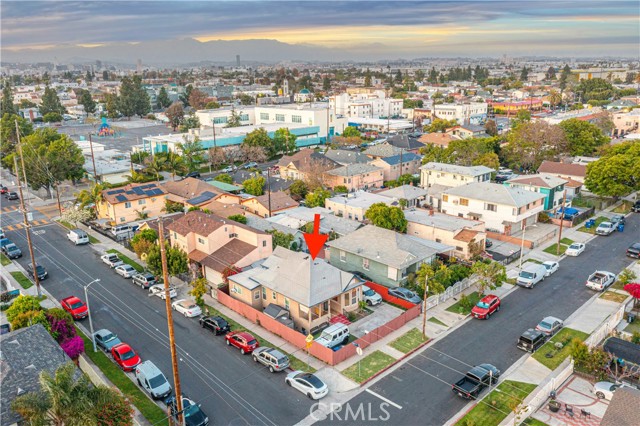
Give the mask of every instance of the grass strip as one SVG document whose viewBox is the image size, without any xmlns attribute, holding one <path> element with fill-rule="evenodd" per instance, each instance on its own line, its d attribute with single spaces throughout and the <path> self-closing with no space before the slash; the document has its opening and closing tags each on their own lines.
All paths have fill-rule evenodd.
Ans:
<svg viewBox="0 0 640 426">
<path fill-rule="evenodd" d="M 15 272 L 11 272 L 11 274 L 16 280 L 20 285 L 25 290 L 33 286 L 33 282 L 21 272 L 19 271 L 13 271 Z"/>
<path fill-rule="evenodd" d="M 358 383 L 361 383 L 373 376 L 396 361 L 396 359 L 385 353 L 377 350 L 364 357 L 351 366 L 342 371 L 343 375 Z"/>
<path fill-rule="evenodd" d="M 79 336 L 81 336 L 85 345 L 85 354 L 102 372 L 111 382 L 115 386 L 119 389 L 152 425 L 168 425 L 167 413 L 151 400 L 124 372 L 101 351 L 93 352 L 93 345 L 91 339 L 84 335 L 82 331 L 76 327 Z"/>
<path fill-rule="evenodd" d="M 510 380 L 506 380 L 490 393 L 454 425 L 457 426 L 468 426 L 472 425 L 493 426 L 498 426 L 513 410 L 516 407 L 536 388 L 535 384 L 520 382 Z"/>
<path fill-rule="evenodd" d="M 11 260 L 5 255 L 2 253 L 0 253 L 0 262 L 2 266 L 6 266 L 10 264 L 11 264 Z"/>
<path fill-rule="evenodd" d="M 447 311 L 463 315 L 468 315 L 480 299 L 478 292 L 473 292 L 466 296 L 466 300 L 469 301 L 464 305 L 462 297 L 455 303 L 446 309 Z"/>
<path fill-rule="evenodd" d="M 426 342 L 430 339 L 428 337 L 424 337 L 421 331 L 416 328 L 413 328 L 401 336 L 390 343 L 389 346 L 397 350 L 406 354 L 418 347 L 425 342 Z"/>
<path fill-rule="evenodd" d="M 533 358 L 553 371 L 570 355 L 570 343 L 575 337 L 583 341 L 588 337 L 587 333 L 569 328 L 563 328 L 533 354 Z M 555 345 L 557 343 L 561 343 L 562 345 L 561 349 L 557 349 Z"/>
<path fill-rule="evenodd" d="M 115 249 L 110 249 L 106 251 L 108 252 L 106 253 L 113 253 L 117 254 L 120 259 L 125 263 L 133 267 L 136 271 L 140 273 L 144 271 L 144 267 L 139 264 L 130 258 L 122 254 L 122 253 Z"/>
<path fill-rule="evenodd" d="M 428 321 L 445 327 L 447 327 L 449 326 L 437 318 L 435 317 L 430 317 L 426 320 Z"/>
</svg>

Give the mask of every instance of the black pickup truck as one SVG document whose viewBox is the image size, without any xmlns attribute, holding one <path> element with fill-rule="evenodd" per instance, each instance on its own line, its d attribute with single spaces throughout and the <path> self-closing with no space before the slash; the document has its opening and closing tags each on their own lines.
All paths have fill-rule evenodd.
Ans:
<svg viewBox="0 0 640 426">
<path fill-rule="evenodd" d="M 483 364 L 474 367 L 461 379 L 452 385 L 452 391 L 463 398 L 470 399 L 476 399 L 482 390 L 489 385 L 497 382 L 500 372 L 497 368 L 489 364 Z"/>
</svg>

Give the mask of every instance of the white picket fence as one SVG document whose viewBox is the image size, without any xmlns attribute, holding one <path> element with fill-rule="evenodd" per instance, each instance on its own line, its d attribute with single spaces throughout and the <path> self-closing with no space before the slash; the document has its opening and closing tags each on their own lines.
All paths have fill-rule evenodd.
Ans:
<svg viewBox="0 0 640 426">
<path fill-rule="evenodd" d="M 468 277 L 447 288 L 443 293 L 431 296 L 427 299 L 426 304 L 427 309 L 433 308 L 439 304 L 444 302 L 460 293 L 475 284 L 476 280 L 474 277 Z"/>
</svg>

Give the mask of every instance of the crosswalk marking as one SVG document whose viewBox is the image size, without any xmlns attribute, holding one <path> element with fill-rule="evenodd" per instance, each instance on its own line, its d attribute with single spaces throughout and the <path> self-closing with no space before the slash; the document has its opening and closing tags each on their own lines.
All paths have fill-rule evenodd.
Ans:
<svg viewBox="0 0 640 426">
<path fill-rule="evenodd" d="M 10 225 L 3 226 L 3 230 L 8 231 L 14 231 L 22 229 L 26 226 L 22 223 L 19 222 L 14 224 Z M 31 221 L 31 225 L 32 227 L 36 226 L 40 226 L 49 224 L 52 223 L 45 219 L 38 219 L 40 220 L 35 220 Z"/>
<path fill-rule="evenodd" d="M 18 209 L 18 207 L 16 206 L 7 206 L 2 208 L 2 211 L 6 212 L 10 212 L 17 211 Z"/>
</svg>

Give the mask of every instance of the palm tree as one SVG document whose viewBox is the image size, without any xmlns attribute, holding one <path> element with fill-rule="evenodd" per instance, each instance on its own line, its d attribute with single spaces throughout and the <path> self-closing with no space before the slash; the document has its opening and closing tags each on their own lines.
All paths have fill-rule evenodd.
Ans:
<svg viewBox="0 0 640 426">
<path fill-rule="evenodd" d="M 186 167 L 188 172 L 194 171 L 198 168 L 200 164 L 204 162 L 204 157 L 203 155 L 204 149 L 198 137 L 194 138 L 194 141 L 189 141 L 185 135 L 184 142 L 176 145 L 182 154 L 182 160 Z"/>
<path fill-rule="evenodd" d="M 81 208 L 84 208 L 88 206 L 91 206 L 96 214 L 97 215 L 98 208 L 98 204 L 103 201 L 103 191 L 109 187 L 107 184 L 96 184 L 89 190 L 82 190 L 76 194 L 76 202 L 79 203 Z"/>
<path fill-rule="evenodd" d="M 146 166 L 145 169 L 146 173 L 155 174 L 157 180 L 159 180 L 159 174 L 163 169 L 167 160 L 167 157 L 158 155 L 148 158 L 144 161 Z"/>
<path fill-rule="evenodd" d="M 548 98 L 550 104 L 552 108 L 553 109 L 562 102 L 562 96 L 557 90 L 553 89 L 551 89 L 549 93 Z"/>
<path fill-rule="evenodd" d="M 21 416 L 28 424 L 35 425 L 76 426 L 86 425 L 91 426 L 98 424 L 92 412 L 93 405 L 90 397 L 91 385 L 87 375 L 81 374 L 76 380 L 76 366 L 71 362 L 57 369 L 54 376 L 45 370 L 40 373 L 39 380 L 42 391 L 28 393 L 17 397 L 12 404 L 12 409 Z"/>
<path fill-rule="evenodd" d="M 132 183 L 143 183 L 147 181 L 147 177 L 142 173 L 134 171 L 129 175 L 125 175 L 127 179 L 127 182 Z"/>
<path fill-rule="evenodd" d="M 165 170 L 169 171 L 172 176 L 172 180 L 175 180 L 175 175 L 180 172 L 185 170 L 185 165 L 181 156 L 171 151 L 168 156 L 165 165 Z"/>
</svg>

